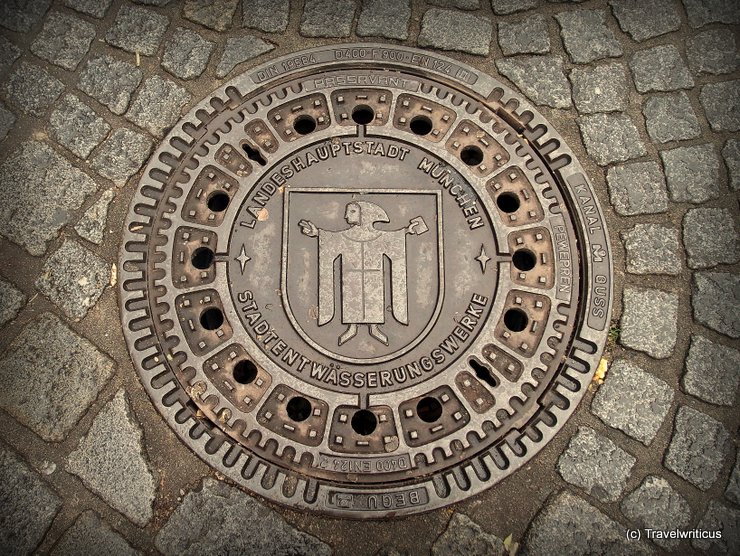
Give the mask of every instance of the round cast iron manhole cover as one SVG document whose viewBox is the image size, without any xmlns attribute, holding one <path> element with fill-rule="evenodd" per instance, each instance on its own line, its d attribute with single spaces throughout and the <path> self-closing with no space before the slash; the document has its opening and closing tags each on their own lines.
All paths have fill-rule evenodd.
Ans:
<svg viewBox="0 0 740 556">
<path fill-rule="evenodd" d="M 443 506 L 482 491 L 521 467 L 553 437 L 574 410 L 591 379 L 606 339 L 612 296 L 611 261 L 604 219 L 588 178 L 568 147 L 542 116 L 498 81 L 450 58 L 402 47 L 361 44 L 310 49 L 276 60 L 232 80 L 194 108 L 171 132 L 150 160 L 130 208 L 121 255 L 121 314 L 129 349 L 150 397 L 179 437 L 214 468 L 251 491 L 289 506 L 349 517 L 377 517 L 408 514 Z"/>
</svg>

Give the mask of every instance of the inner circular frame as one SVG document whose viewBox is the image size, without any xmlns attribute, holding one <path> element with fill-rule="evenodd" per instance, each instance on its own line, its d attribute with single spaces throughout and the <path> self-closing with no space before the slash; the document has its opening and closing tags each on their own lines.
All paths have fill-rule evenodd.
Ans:
<svg viewBox="0 0 740 556">
<path fill-rule="evenodd" d="M 134 362 L 154 403 L 183 440 L 204 459 L 241 485 L 281 503 L 349 517 L 375 517 L 412 513 L 438 507 L 472 495 L 508 475 L 533 456 L 560 427 L 575 408 L 594 371 L 605 340 L 611 305 L 611 261 L 604 222 L 594 192 L 578 162 L 549 124 L 526 103 L 494 79 L 448 58 L 408 48 L 361 44 L 313 49 L 266 64 L 237 78 L 200 104 L 173 130 L 147 166 L 141 187 L 133 199 L 121 253 L 121 308 L 125 334 Z M 186 381 L 190 372 L 176 347 L 157 331 L 159 317 L 166 310 L 161 303 L 150 303 L 146 293 L 160 272 L 152 272 L 143 253 L 159 258 L 156 242 L 150 234 L 162 235 L 153 219 L 167 210 L 166 203 L 161 203 L 163 187 L 180 181 L 185 166 L 178 161 L 184 143 L 196 142 L 201 129 L 219 129 L 219 110 L 281 79 L 314 73 L 314 64 L 322 70 L 382 67 L 410 77 L 429 78 L 472 99 L 478 106 L 498 116 L 533 145 L 537 159 L 553 172 L 577 231 L 581 247 L 579 254 L 584 295 L 568 316 L 578 323 L 563 364 L 551 381 L 550 404 L 534 418 L 518 426 L 523 432 L 515 439 L 510 438 L 428 478 L 404 484 L 361 485 L 357 488 L 341 487 L 311 477 L 313 471 L 321 468 L 321 461 L 307 473 L 296 473 L 293 466 L 271 462 L 235 443 L 218 429 L 206 425 L 206 421 L 228 423 L 231 416 L 222 410 L 217 419 L 204 419 L 193 402 L 199 396 L 200 385 Z M 282 452 L 284 462 L 290 453 Z"/>
<path fill-rule="evenodd" d="M 304 331 L 297 321 L 286 294 L 286 260 L 290 256 L 286 251 L 282 261 L 276 261 L 276 266 L 283 262 L 283 274 L 281 283 L 274 285 L 281 290 L 281 299 L 275 299 L 273 305 L 281 301 L 289 320 L 298 334 L 312 347 L 335 362 L 365 366 L 382 364 L 406 355 L 424 341 L 439 319 L 444 297 L 444 288 L 440 284 L 439 303 L 429 321 L 413 340 L 395 350 L 381 356 L 375 355 L 361 359 L 356 356 L 344 356 L 318 344 Z M 248 197 L 244 197 L 235 219 L 229 238 L 229 249 L 235 254 L 231 258 L 227 267 L 227 274 L 232 297 L 237 305 L 240 290 L 234 286 L 243 272 L 237 257 L 241 243 L 237 237 L 240 231 L 244 232 L 241 216 L 249 214 Z M 403 141 L 398 138 L 384 136 L 377 131 L 372 134 L 363 134 L 364 138 L 376 141 L 392 139 L 394 146 L 399 145 L 406 150 L 417 151 L 446 166 L 454 164 L 454 159 L 448 157 L 444 159 L 436 159 L 434 153 L 420 146 L 416 146 L 411 142 Z M 338 135 L 329 140 L 307 143 L 294 150 L 284 159 L 277 160 L 265 170 L 265 175 L 275 174 L 276 169 L 288 159 L 324 143 L 328 144 L 337 140 L 353 139 L 353 135 Z M 367 189 L 352 186 L 353 195 L 360 195 L 369 193 L 394 195 L 410 193 L 402 189 L 394 190 L 385 188 Z M 469 192 L 474 195 L 479 207 L 478 218 L 488 227 L 493 227 L 487 208 L 480 201 L 475 191 L 470 187 Z M 443 229 L 441 218 L 435 231 L 440 237 L 440 249 L 444 250 Z M 499 282 L 492 278 L 488 292 L 493 296 Z M 292 193 L 307 193 L 312 190 L 292 186 Z M 270 356 L 270 354 L 260 342 L 254 341 L 254 346 Z M 439 273 L 444 274 L 447 265 L 440 261 Z M 445 363 L 445 368 L 453 363 L 462 353 Z M 266 204 L 265 209 L 272 215 L 272 206 Z M 490 241 L 492 246 L 496 246 L 496 238 L 491 236 Z M 418 192 L 435 193 L 432 189 L 425 189 Z M 441 198 L 444 192 L 441 186 L 437 196 Z M 245 326 L 244 315 L 237 311 Z M 288 244 L 287 237 L 283 237 L 283 245 Z M 488 307 L 483 318 L 487 318 L 490 308 Z M 446 271 L 454 275 L 455 268 Z M 259 182 L 254 186 L 255 190 L 261 186 Z M 456 246 L 452 245 L 448 248 L 454 250 Z M 444 280 L 440 279 L 439 283 L 444 285 Z M 287 233 L 285 225 L 282 232 Z M 465 179 L 458 175 L 459 180 Z M 288 195 L 287 190 L 282 196 Z M 443 201 L 439 200 L 440 208 Z M 476 329 L 475 336 L 480 331 Z M 439 257 L 444 258 L 443 252 Z"/>
</svg>

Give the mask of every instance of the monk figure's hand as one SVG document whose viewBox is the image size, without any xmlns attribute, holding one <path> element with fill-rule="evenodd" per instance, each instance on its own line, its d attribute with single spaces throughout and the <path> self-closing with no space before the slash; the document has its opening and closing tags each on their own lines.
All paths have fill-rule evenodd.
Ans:
<svg viewBox="0 0 740 556">
<path fill-rule="evenodd" d="M 301 232 L 305 235 L 309 237 L 318 237 L 318 229 L 312 222 L 305 220 L 301 220 L 297 223 L 301 228 Z"/>
</svg>

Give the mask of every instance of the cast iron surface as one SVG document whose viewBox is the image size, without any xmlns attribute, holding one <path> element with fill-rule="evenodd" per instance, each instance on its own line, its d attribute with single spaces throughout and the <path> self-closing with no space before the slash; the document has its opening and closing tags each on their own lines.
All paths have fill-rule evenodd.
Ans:
<svg viewBox="0 0 740 556">
<path fill-rule="evenodd" d="M 611 309 L 612 269 L 605 222 L 589 180 L 563 140 L 531 106 L 493 78 L 451 59 L 410 48 L 360 44 L 311 49 L 282 58 L 239 76 L 200 103 L 171 132 L 152 157 L 130 207 L 121 254 L 121 304 L 124 329 L 131 355 L 153 402 L 181 439 L 213 467 L 250 491 L 290 506 L 346 517 L 381 517 L 414 513 L 453 503 L 489 487 L 523 465 L 560 429 L 586 391 L 605 343 Z"/>
</svg>

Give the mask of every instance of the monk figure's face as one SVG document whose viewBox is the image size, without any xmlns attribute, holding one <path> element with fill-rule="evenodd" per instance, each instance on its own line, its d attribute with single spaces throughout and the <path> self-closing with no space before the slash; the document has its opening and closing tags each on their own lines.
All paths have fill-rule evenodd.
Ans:
<svg viewBox="0 0 740 556">
<path fill-rule="evenodd" d="M 345 220 L 348 224 L 353 225 L 359 225 L 361 217 L 360 208 L 357 204 L 351 203 L 346 206 Z"/>
</svg>

